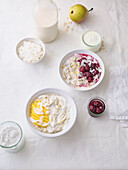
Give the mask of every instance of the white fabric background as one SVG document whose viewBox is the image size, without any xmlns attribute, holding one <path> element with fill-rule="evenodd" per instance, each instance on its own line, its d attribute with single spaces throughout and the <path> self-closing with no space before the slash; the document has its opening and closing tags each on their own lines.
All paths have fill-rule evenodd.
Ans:
<svg viewBox="0 0 128 170">
<path fill-rule="evenodd" d="M 128 48 L 128 18 L 128 1 L 126 0 L 72 0 L 55 0 L 55 1 L 59 9 L 59 35 L 55 41 L 46 45 L 46 55 L 42 62 L 36 65 L 27 65 L 18 60 L 15 53 L 15 48 L 18 41 L 22 38 L 32 36 L 34 35 L 34 25 L 32 17 L 32 12 L 34 4 L 34 0 L 0 0 L 0 122 L 7 120 L 14 120 L 22 126 L 26 140 L 26 145 L 21 151 L 15 154 L 6 153 L 0 148 L 0 170 L 17 170 L 60 169 L 70 169 L 74 170 L 87 169 L 93 169 L 97 170 L 102 169 L 128 169 L 128 129 L 121 128 L 118 121 L 109 120 L 108 112 L 102 117 L 97 119 L 93 118 L 88 115 L 86 106 L 90 98 L 94 96 L 101 96 L 107 101 L 108 86 L 109 74 L 108 76 L 110 66 L 126 64 L 128 62 L 127 58 Z M 68 133 L 61 137 L 50 139 L 41 137 L 33 133 L 29 128 L 25 119 L 25 109 L 26 103 L 32 94 L 41 89 L 47 87 L 52 87 L 64 89 L 66 91 L 75 99 L 78 109 L 78 115 L 77 120 L 74 126 Z M 96 88 L 87 92 L 80 92 L 72 90 L 61 81 L 58 71 L 59 64 L 63 56 L 72 50 L 79 49 L 81 48 L 81 36 L 87 29 L 93 29 L 99 31 L 104 38 L 105 49 L 98 53 L 101 57 L 106 67 L 106 73 L 103 82 Z M 64 23 L 70 21 L 67 17 L 70 7 L 77 3 L 81 3 L 89 8 L 93 7 L 94 9 L 84 23 L 78 25 L 74 23 L 71 24 L 69 32 L 65 32 Z M 71 31 L 73 27 L 75 31 Z"/>
</svg>

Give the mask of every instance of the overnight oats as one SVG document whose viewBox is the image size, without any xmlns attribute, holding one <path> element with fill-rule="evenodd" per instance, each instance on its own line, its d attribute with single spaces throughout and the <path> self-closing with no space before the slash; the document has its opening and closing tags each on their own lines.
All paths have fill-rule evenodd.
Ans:
<svg viewBox="0 0 128 170">
<path fill-rule="evenodd" d="M 55 94 L 47 94 L 39 96 L 32 104 L 31 107 L 30 119 L 33 124 L 39 131 L 47 133 L 56 133 L 61 131 L 67 127 L 70 117 L 70 107 L 68 104 L 66 99 L 62 96 Z"/>
<path fill-rule="evenodd" d="M 65 79 L 66 83 L 75 88 L 82 87 L 90 87 L 96 84 L 99 80 L 101 76 L 102 70 L 100 65 L 97 59 L 92 56 L 92 55 L 80 53 L 79 54 L 75 54 L 73 55 L 63 64 L 62 69 L 63 78 Z"/>
</svg>

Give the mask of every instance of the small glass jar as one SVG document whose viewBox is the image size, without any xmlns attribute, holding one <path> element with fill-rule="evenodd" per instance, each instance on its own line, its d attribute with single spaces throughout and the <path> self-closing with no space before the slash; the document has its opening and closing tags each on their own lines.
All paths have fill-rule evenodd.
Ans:
<svg viewBox="0 0 128 170">
<path fill-rule="evenodd" d="M 88 112 L 90 116 L 97 118 L 102 115 L 106 112 L 107 107 L 106 103 L 104 99 L 100 97 L 94 97 L 90 99 L 87 106 Z M 103 104 L 101 104 L 104 108 L 104 110 L 100 113 L 96 113 L 95 111 L 95 113 L 91 111 L 89 107 L 91 102 L 93 102 L 94 101 L 99 101 Z M 101 106 L 93 106 L 95 107 L 94 110 L 98 107 L 98 108 Z"/>
<path fill-rule="evenodd" d="M 24 146 L 24 142 L 25 142 L 22 129 L 19 124 L 16 123 L 12 121 L 6 121 L 0 124 L 0 143 L 1 149 L 2 147 L 5 151 L 12 152 L 17 152 Z"/>
<path fill-rule="evenodd" d="M 100 34 L 96 31 L 91 30 L 86 32 L 82 35 L 82 38 L 83 48 L 90 51 L 95 52 L 99 51 L 100 47 L 101 49 L 102 42 L 102 38 Z"/>
</svg>

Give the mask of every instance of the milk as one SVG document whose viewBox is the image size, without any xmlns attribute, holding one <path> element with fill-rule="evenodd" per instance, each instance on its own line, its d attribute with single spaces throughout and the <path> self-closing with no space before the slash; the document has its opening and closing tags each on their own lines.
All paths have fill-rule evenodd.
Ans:
<svg viewBox="0 0 128 170">
<path fill-rule="evenodd" d="M 36 33 L 39 38 L 44 42 L 48 42 L 53 41 L 56 37 L 58 33 L 58 16 L 57 11 L 53 8 L 54 9 L 50 8 L 38 8 L 38 9 L 35 13 L 35 17 L 36 29 Z"/>
</svg>

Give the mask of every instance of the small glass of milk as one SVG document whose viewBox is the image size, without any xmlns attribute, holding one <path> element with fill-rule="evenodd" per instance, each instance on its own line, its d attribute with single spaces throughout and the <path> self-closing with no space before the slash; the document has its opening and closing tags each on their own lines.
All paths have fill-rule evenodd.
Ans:
<svg viewBox="0 0 128 170">
<path fill-rule="evenodd" d="M 100 34 L 96 31 L 92 30 L 85 32 L 82 37 L 83 44 L 83 48 L 87 50 L 89 50 L 93 52 L 95 52 L 99 51 L 100 48 L 102 43 L 102 38 Z"/>
<path fill-rule="evenodd" d="M 56 4 L 51 0 L 36 0 L 35 8 L 34 13 L 34 19 L 36 27 L 36 33 L 37 37 L 43 41 L 44 42 L 49 42 L 53 41 L 56 37 L 58 33 L 58 10 Z"/>
<path fill-rule="evenodd" d="M 0 124 L 0 143 L 1 149 L 2 147 L 5 151 L 12 152 L 17 152 L 24 146 L 24 142 L 25 142 L 22 129 L 19 124 L 16 123 L 12 121 L 6 121 Z"/>
</svg>

